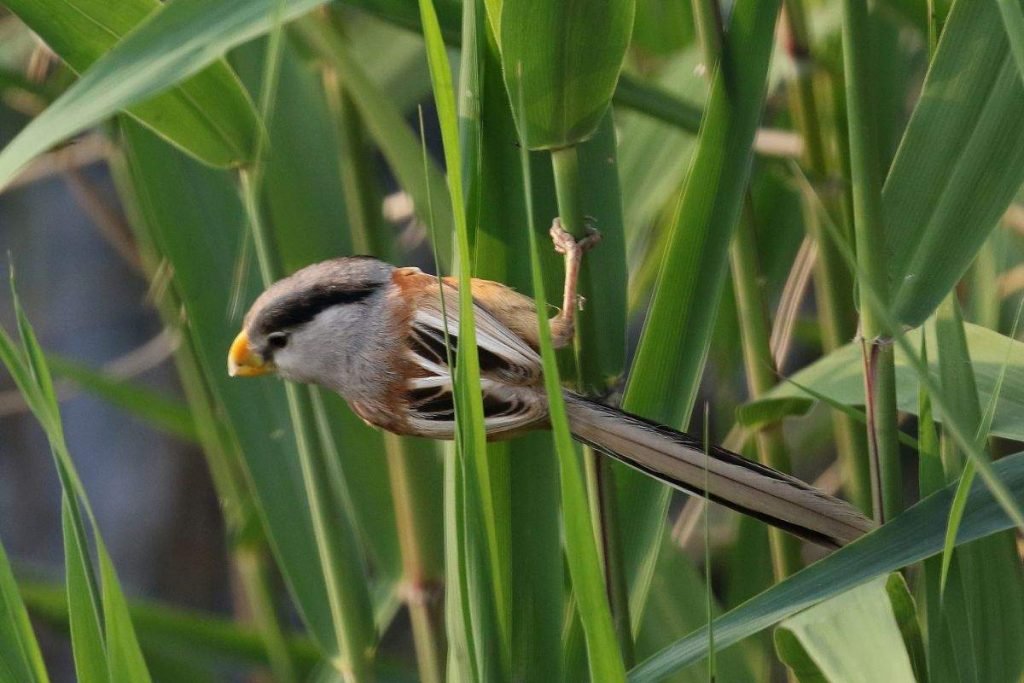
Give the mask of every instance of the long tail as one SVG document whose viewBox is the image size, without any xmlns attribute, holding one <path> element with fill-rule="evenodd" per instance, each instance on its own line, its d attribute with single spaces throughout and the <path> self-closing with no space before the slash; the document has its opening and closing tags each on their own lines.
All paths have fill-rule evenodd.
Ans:
<svg viewBox="0 0 1024 683">
<path fill-rule="evenodd" d="M 576 439 L 676 488 L 698 496 L 705 496 L 705 484 L 710 499 L 813 542 L 830 547 L 839 547 L 856 539 L 873 528 L 874 524 L 848 503 L 828 495 L 797 479 L 715 446 L 709 448 L 710 458 L 706 457 L 702 440 L 610 407 L 599 404 L 567 391 L 566 405 L 572 433 Z"/>
</svg>

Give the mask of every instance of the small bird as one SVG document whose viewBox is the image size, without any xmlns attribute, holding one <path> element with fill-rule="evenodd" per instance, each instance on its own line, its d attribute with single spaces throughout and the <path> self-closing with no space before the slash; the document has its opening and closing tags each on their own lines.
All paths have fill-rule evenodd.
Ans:
<svg viewBox="0 0 1024 683">
<path fill-rule="evenodd" d="M 231 376 L 254 376 L 274 372 L 286 380 L 318 385 L 339 393 L 368 424 L 399 434 L 453 440 L 456 428 L 452 370 L 447 359 L 456 355 L 459 328 L 458 281 L 450 277 L 442 280 L 411 267 L 396 267 L 370 256 L 342 257 L 311 265 L 271 285 L 253 304 L 228 354 L 228 371 Z M 716 446 L 706 449 L 700 439 L 564 390 L 567 413 L 573 438 L 686 493 L 703 496 L 823 546 L 838 548 L 872 529 L 874 524 L 850 505 L 794 478 Z M 537 312 L 533 300 L 496 281 L 471 280 L 486 432 L 490 439 L 506 438 L 529 430 L 549 428 L 547 396 L 542 381 Z M 573 338 L 577 279 L 582 255 L 601 238 L 595 230 L 577 242 L 555 219 L 551 232 L 556 251 L 565 255 L 566 268 L 562 309 L 549 321 L 555 347 L 567 346 Z"/>
</svg>

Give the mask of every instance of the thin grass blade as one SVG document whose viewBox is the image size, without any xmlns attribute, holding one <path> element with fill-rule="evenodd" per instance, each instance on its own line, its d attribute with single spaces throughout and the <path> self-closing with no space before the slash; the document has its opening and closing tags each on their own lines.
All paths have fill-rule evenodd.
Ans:
<svg viewBox="0 0 1024 683">
<path fill-rule="evenodd" d="M 949 486 L 917 504 L 883 526 L 759 595 L 715 621 L 716 646 L 723 648 L 822 601 L 880 576 L 941 552 L 948 512 L 955 492 L 955 486 Z M 707 653 L 707 631 L 700 629 L 646 661 L 630 672 L 630 680 L 636 683 L 654 681 L 701 660 Z M 958 539 L 960 545 L 1012 527 L 1014 523 L 986 486 L 977 481 L 972 490 Z M 1005 458 L 993 464 L 994 473 L 1012 494 L 1018 505 L 1024 502 L 1024 452 Z"/>
<path fill-rule="evenodd" d="M 465 464 L 463 485 L 472 489 L 466 498 L 464 512 L 469 514 L 471 534 L 474 524 L 481 524 L 488 576 L 481 577 L 478 572 L 471 572 L 469 578 L 490 582 L 493 599 L 484 605 L 478 605 L 484 614 L 473 615 L 478 648 L 486 647 L 491 650 L 489 660 L 491 666 L 499 665 L 502 671 L 509 671 L 511 666 L 510 594 L 501 560 L 503 554 L 499 548 L 498 511 L 496 507 L 487 449 L 474 316 L 474 305 L 470 282 L 472 275 L 472 253 L 462 176 L 463 166 L 458 116 L 450 67 L 435 9 L 431 0 L 420 0 L 420 11 L 427 53 L 444 150 L 445 166 L 448 171 L 448 193 L 454 219 L 456 264 L 459 287 L 459 340 L 455 365 L 456 419 L 460 435 L 458 456 Z M 497 622 L 492 627 L 487 612 L 488 606 Z"/>
<path fill-rule="evenodd" d="M 50 444 L 62 489 L 62 516 L 69 567 L 68 575 L 69 605 L 80 618 L 78 648 L 74 655 L 79 674 L 86 680 L 102 680 L 114 675 L 117 662 L 126 663 L 126 668 L 117 670 L 128 675 L 112 679 L 145 682 L 149 677 L 130 619 L 124 609 L 123 594 L 116 575 L 109 561 L 98 526 L 66 445 L 55 392 L 45 357 L 14 289 L 12 272 L 11 289 L 23 352 L 17 353 L 7 331 L 0 330 L 0 347 L 5 349 L 1 359 L 21 366 L 9 365 L 8 369 L 16 380 L 31 381 L 35 388 L 27 393 L 38 398 L 29 405 L 39 410 L 38 417 Z M 89 556 L 85 518 L 89 521 L 92 536 L 100 556 L 102 583 L 98 581 Z M 115 631 L 107 630 L 104 639 L 99 630 L 113 622 L 121 626 Z"/>
<path fill-rule="evenodd" d="M 36 638 L 4 547 L 0 543 L 0 681 L 7 683 L 48 683 L 49 679 Z"/>
</svg>

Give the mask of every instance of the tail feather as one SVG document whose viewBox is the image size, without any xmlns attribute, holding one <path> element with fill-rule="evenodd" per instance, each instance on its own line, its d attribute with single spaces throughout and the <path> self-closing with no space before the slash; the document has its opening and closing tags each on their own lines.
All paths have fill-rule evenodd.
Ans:
<svg viewBox="0 0 1024 683">
<path fill-rule="evenodd" d="M 571 429 L 576 439 L 597 449 L 680 490 L 702 497 L 706 494 L 710 499 L 818 544 L 837 548 L 856 539 L 874 527 L 873 523 L 848 503 L 828 495 L 800 480 L 715 446 L 709 449 L 710 458 L 705 457 L 704 444 L 694 437 L 567 392 L 566 403 Z"/>
</svg>

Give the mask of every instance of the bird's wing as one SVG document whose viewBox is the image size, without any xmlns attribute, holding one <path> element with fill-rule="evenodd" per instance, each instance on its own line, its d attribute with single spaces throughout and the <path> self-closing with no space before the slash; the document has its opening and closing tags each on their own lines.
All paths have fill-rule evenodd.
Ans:
<svg viewBox="0 0 1024 683">
<path fill-rule="evenodd" d="M 408 356 L 418 371 L 408 385 L 409 424 L 421 435 L 449 439 L 454 433 L 454 405 L 451 370 L 448 359 L 455 359 L 459 341 L 459 310 L 457 289 L 445 285 L 443 306 L 440 294 L 442 288 L 435 286 L 423 293 L 414 309 L 409 330 Z M 489 436 L 508 435 L 545 420 L 547 411 L 543 396 L 534 388 L 540 383 L 541 363 L 535 350 L 478 303 L 473 307 L 486 428 Z"/>
</svg>

